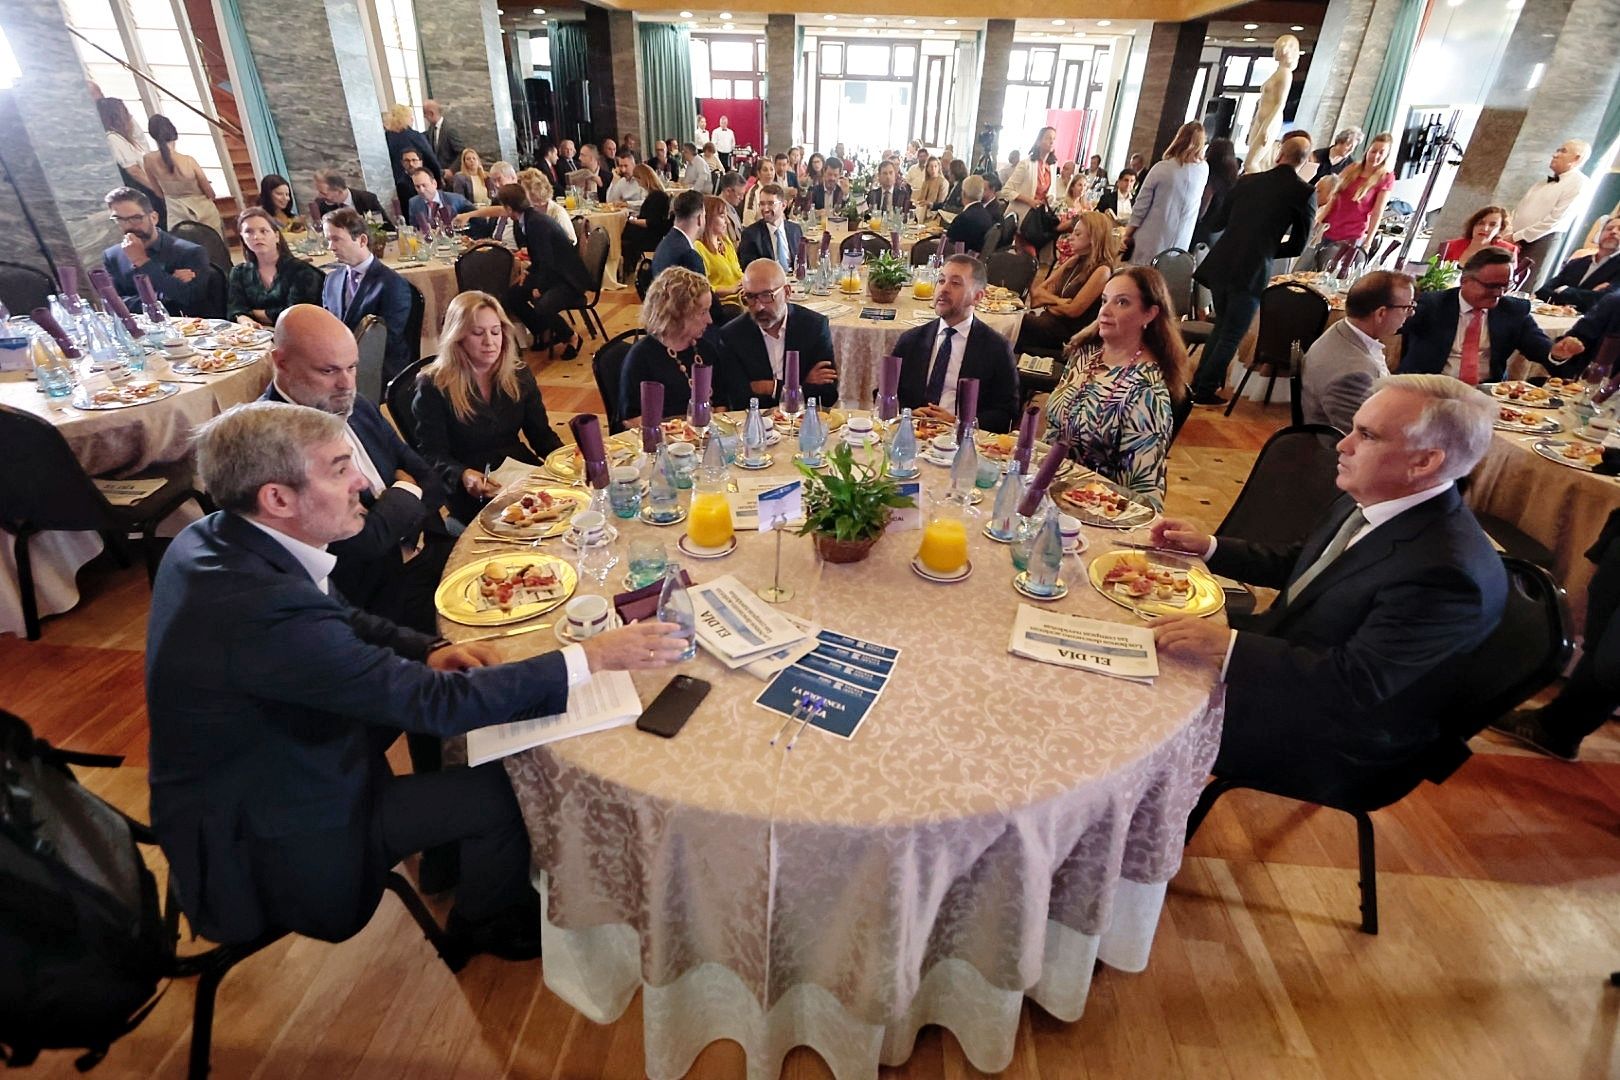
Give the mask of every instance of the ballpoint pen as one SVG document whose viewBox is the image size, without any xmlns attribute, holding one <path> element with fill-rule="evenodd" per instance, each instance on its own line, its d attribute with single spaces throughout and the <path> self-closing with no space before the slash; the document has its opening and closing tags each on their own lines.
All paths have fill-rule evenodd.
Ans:
<svg viewBox="0 0 1620 1080">
<path fill-rule="evenodd" d="M 781 736 L 796 720 L 800 719 L 800 711 L 808 707 L 808 696 L 801 693 L 795 697 L 794 707 L 770 742 L 769 746 L 775 746 Z"/>
<path fill-rule="evenodd" d="M 824 699 L 811 694 L 810 699 L 812 703 L 806 711 L 799 727 L 789 741 L 785 749 L 791 751 L 799 737 L 810 723 L 817 719 L 825 719 Z"/>
</svg>

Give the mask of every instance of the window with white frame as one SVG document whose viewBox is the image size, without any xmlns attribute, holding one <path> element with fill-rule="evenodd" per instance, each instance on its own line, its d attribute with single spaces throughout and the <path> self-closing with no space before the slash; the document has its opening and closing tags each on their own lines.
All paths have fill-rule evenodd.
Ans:
<svg viewBox="0 0 1620 1080">
<path fill-rule="evenodd" d="M 719 34 L 692 34 L 690 38 L 694 98 L 746 99 L 763 98 L 765 94 L 765 42 L 763 37 L 752 34 L 723 35 Z"/>
<path fill-rule="evenodd" d="M 413 0 L 370 0 L 376 36 L 371 48 L 373 59 L 378 65 L 380 77 L 379 90 L 383 97 L 382 107 L 403 103 L 412 109 L 415 128 L 426 127 L 421 107 L 426 97 Z"/>
<path fill-rule="evenodd" d="M 88 78 L 96 84 L 104 96 L 122 99 L 143 134 L 150 117 L 160 113 L 172 121 L 179 135 L 175 149 L 196 158 L 217 195 L 226 196 L 234 190 L 225 165 L 228 159 L 218 129 L 194 109 L 211 117 L 214 113 L 208 84 L 181 0 L 60 0 L 68 27 L 77 32 L 75 45 Z M 125 67 L 126 63 L 152 80 L 139 79 Z"/>
</svg>

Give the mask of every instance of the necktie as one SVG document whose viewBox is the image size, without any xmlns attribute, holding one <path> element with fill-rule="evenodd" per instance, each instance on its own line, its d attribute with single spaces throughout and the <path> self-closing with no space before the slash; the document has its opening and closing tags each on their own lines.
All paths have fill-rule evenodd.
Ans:
<svg viewBox="0 0 1620 1080">
<path fill-rule="evenodd" d="M 362 275 L 357 268 L 351 268 L 348 272 L 348 280 L 345 295 L 344 312 L 347 313 L 357 293 Z"/>
<path fill-rule="evenodd" d="M 1465 332 L 1460 353 L 1458 378 L 1470 385 L 1477 385 L 1479 380 L 1479 358 L 1483 320 L 1486 312 L 1481 308 L 1474 308 L 1470 315 L 1470 320 Z"/>
<path fill-rule="evenodd" d="M 791 273 L 793 268 L 785 237 L 784 231 L 780 226 L 773 230 L 776 240 L 776 254 L 777 260 L 785 270 Z"/>
<path fill-rule="evenodd" d="M 1367 521 L 1360 507 L 1356 507 L 1348 516 L 1322 553 L 1285 592 L 1285 603 L 1292 603 L 1305 589 L 1312 582 L 1345 551 L 1352 537 Z"/>
<path fill-rule="evenodd" d="M 952 341 L 957 331 L 952 327 L 946 326 L 942 332 L 927 385 L 927 403 L 933 405 L 938 405 L 941 401 L 946 383 L 946 378 L 952 355 Z"/>
</svg>

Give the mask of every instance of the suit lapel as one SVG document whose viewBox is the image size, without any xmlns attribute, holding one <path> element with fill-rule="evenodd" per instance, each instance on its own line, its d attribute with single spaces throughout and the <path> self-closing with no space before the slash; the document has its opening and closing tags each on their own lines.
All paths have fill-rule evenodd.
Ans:
<svg viewBox="0 0 1620 1080">
<path fill-rule="evenodd" d="M 1369 569 L 1390 556 L 1398 546 L 1421 534 L 1430 524 L 1454 509 L 1462 498 L 1454 485 L 1450 490 L 1402 513 L 1375 529 L 1343 553 L 1311 581 L 1297 597 L 1282 610 L 1282 619 L 1314 602 L 1321 591 L 1346 577 Z M 1346 498 L 1331 519 L 1331 528 L 1313 538 L 1308 560 L 1303 554 L 1290 577 L 1290 584 L 1321 555 L 1350 512 L 1353 502 Z"/>
</svg>

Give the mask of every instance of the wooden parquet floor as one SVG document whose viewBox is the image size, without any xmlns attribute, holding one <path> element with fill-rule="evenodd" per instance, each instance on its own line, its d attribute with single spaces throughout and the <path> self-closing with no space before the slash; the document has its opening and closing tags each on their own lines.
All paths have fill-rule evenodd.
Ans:
<svg viewBox="0 0 1620 1080">
<path fill-rule="evenodd" d="M 1050 1080 L 1093 1078 L 1547 1078 L 1620 1076 L 1620 991 L 1604 985 L 1620 958 L 1620 744 L 1611 728 L 1588 741 L 1581 764 L 1554 763 L 1482 737 L 1475 757 L 1443 787 L 1429 785 L 1377 815 L 1382 933 L 1369 938 L 1358 931 L 1354 825 L 1340 815 L 1246 792 L 1227 795 L 1212 813 L 1171 886 L 1148 969 L 1136 976 L 1100 968 L 1083 1017 L 1071 1025 L 1026 1005 L 1008 1078 Z M 611 1026 L 590 1023 L 545 988 L 540 963 L 510 964 L 481 956 L 455 977 L 444 969 L 396 901 L 388 897 L 363 933 L 340 946 L 289 938 L 241 965 L 222 985 L 215 1028 L 214 1075 L 221 1078 L 633 1078 L 643 1074 L 640 999 Z M 141 677 L 148 593 L 142 572 L 95 562 L 80 574 L 84 600 L 75 611 L 48 620 L 40 643 L 0 637 L 0 702 L 58 745 L 128 755 L 122 769 L 84 772 L 87 784 L 138 818 L 146 809 L 146 718 Z M 1172 457 L 1169 511 L 1213 526 L 1221 519 L 1266 435 L 1286 421 L 1286 408 L 1243 405 L 1231 419 L 1200 409 L 1190 421 Z M 118 1043 L 94 1075 L 100 1080 L 184 1076 L 194 984 L 177 982 L 143 1026 Z M 883 1071 L 891 1079 L 977 1076 L 950 1034 L 929 1027 L 904 1067 Z M 587 361 L 539 365 L 554 422 L 598 405 Z M 704 1080 L 744 1075 L 740 1048 L 726 1041 L 708 1047 L 689 1074 Z M 817 1054 L 801 1048 L 789 1057 L 783 1076 L 797 1080 L 830 1076 Z M 27 1076 L 75 1076 L 70 1053 L 47 1054 Z M 630 324 L 634 308 L 611 296 L 604 313 L 613 332 Z"/>
</svg>

